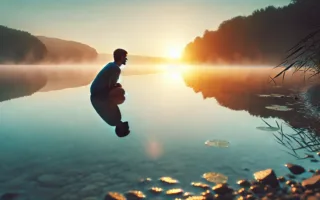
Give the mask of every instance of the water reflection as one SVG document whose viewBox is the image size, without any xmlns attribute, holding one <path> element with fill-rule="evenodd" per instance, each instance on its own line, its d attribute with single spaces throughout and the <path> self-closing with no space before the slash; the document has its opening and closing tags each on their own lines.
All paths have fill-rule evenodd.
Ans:
<svg viewBox="0 0 320 200">
<path fill-rule="evenodd" d="M 284 120 L 285 123 L 276 122 L 271 125 L 262 119 L 266 126 L 264 127 L 257 127 L 257 129 L 265 131 L 271 131 L 278 143 L 285 147 L 287 153 L 297 158 L 304 158 L 304 154 L 299 154 L 300 151 L 316 152 L 320 150 L 320 139 L 319 141 L 320 127 L 317 117 L 311 116 L 306 113 L 305 106 L 301 98 L 302 91 L 306 90 L 315 84 L 319 84 L 320 81 L 305 82 L 304 77 L 302 73 L 290 74 L 283 80 L 276 82 L 276 84 L 269 82 L 269 77 L 274 73 L 278 73 L 270 68 L 237 68 L 233 69 L 227 68 L 193 68 L 182 74 L 187 86 L 192 88 L 195 93 L 201 93 L 204 99 L 211 98 L 215 98 L 220 105 L 236 111 L 242 110 L 247 111 L 250 115 L 265 118 L 278 118 Z"/>
<path fill-rule="evenodd" d="M 210 68 L 198 68 L 190 69 L 182 75 L 187 86 L 192 88 L 195 93 L 201 93 L 204 99 L 209 98 L 215 98 L 219 104 L 233 110 L 245 110 L 251 115 L 266 118 L 280 118 L 287 122 L 294 128 L 309 128 L 310 126 L 319 131 L 320 127 L 316 119 L 308 118 L 303 112 L 303 106 L 299 98 L 300 91 L 310 86 L 310 84 L 314 84 L 317 82 L 305 82 L 301 74 L 288 74 L 283 83 L 281 80 L 276 84 L 269 82 L 269 76 L 278 72 L 270 68 Z"/>
<path fill-rule="evenodd" d="M 42 71 L 37 68 L 28 68 L 28 66 L 23 68 L 15 66 L 1 66 L 0 71 L 0 102 L 21 97 L 25 96 L 29 96 L 38 91 L 47 84 L 47 77 Z"/>
<path fill-rule="evenodd" d="M 90 98 L 92 105 L 100 117 L 109 125 L 115 127 L 115 132 L 118 137 L 124 137 L 128 135 L 130 133 L 129 126 L 128 122 L 123 122 L 120 110 L 117 104 L 120 104 L 124 102 L 124 94 L 120 94 L 120 99 L 119 101 L 119 97 L 113 96 L 104 97 L 94 96 L 90 96 Z M 121 89 L 123 88 L 117 88 L 113 90 L 116 90 Z M 112 90 L 111 93 L 113 92 Z"/>
</svg>

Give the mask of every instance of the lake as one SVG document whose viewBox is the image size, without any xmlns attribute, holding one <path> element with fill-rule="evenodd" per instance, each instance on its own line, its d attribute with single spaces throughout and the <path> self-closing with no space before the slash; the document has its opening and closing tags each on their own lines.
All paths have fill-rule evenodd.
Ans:
<svg viewBox="0 0 320 200">
<path fill-rule="evenodd" d="M 149 187 L 156 186 L 166 189 L 171 188 L 180 188 L 199 195 L 203 190 L 192 186 L 190 182 L 202 182 L 212 186 L 216 184 L 203 179 L 202 174 L 209 172 L 215 172 L 228 177 L 227 182 L 234 187 L 238 187 L 236 181 L 242 179 L 253 179 L 253 172 L 272 168 L 279 177 L 290 173 L 284 165 L 289 162 L 301 165 L 308 169 L 319 169 L 319 163 L 312 162 L 308 159 L 297 159 L 304 157 L 305 153 L 314 154 L 320 149 L 320 142 L 309 147 L 300 148 L 298 143 L 293 140 L 284 141 L 285 147 L 276 137 L 286 140 L 284 134 L 294 134 L 298 130 L 303 130 L 303 134 L 312 138 L 317 138 L 310 128 L 310 124 L 317 124 L 317 119 L 307 113 L 298 95 L 308 87 L 300 75 L 288 75 L 283 84 L 279 79 L 279 84 L 269 83 L 268 75 L 277 73 L 274 69 L 267 67 L 200 67 L 162 66 L 153 71 L 132 70 L 130 64 L 124 70 L 121 82 L 126 92 L 126 101 L 119 106 L 123 120 L 128 121 L 131 133 L 126 138 L 120 138 L 115 135 L 114 128 L 105 123 L 96 112 L 90 101 L 89 86 L 99 67 L 75 70 L 75 66 L 43 67 L 21 66 L 17 67 L 7 66 L 2 68 L 0 94 L 0 159 L 0 194 L 11 192 L 19 193 L 34 200 L 47 199 L 71 200 L 76 199 L 101 199 L 109 191 L 124 193 L 130 190 L 139 190 L 144 192 L 148 199 L 175 199 L 166 195 L 154 196 L 148 192 Z M 163 185 L 158 179 L 164 176 L 169 176 L 180 181 L 176 185 L 170 186 Z M 209 140 L 227 142 L 228 146 L 211 146 L 204 143 Z M 285 105 L 293 110 L 283 111 L 269 109 L 273 105 Z M 266 122 L 276 129 L 277 123 L 283 127 L 282 135 L 276 130 L 270 131 Z M 139 180 L 148 177 L 153 180 L 142 185 Z M 290 150 L 290 146 L 299 148 L 296 152 Z M 299 178 L 309 176 L 308 172 Z"/>
</svg>

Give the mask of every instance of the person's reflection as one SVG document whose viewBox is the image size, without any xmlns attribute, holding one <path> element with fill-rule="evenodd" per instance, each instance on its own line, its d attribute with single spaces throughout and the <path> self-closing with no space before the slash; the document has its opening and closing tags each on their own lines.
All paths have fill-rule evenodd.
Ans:
<svg viewBox="0 0 320 200">
<path fill-rule="evenodd" d="M 121 118 L 122 118 L 120 110 L 118 106 L 118 105 L 123 103 L 125 99 L 124 93 L 125 93 L 123 89 L 121 87 L 114 89 L 113 89 L 108 96 L 101 95 L 97 95 L 95 96 L 91 95 L 90 99 L 93 106 L 96 111 L 103 120 L 108 124 L 115 127 L 115 132 L 118 137 L 123 137 L 127 136 L 130 132 L 128 122 L 122 122 Z"/>
</svg>

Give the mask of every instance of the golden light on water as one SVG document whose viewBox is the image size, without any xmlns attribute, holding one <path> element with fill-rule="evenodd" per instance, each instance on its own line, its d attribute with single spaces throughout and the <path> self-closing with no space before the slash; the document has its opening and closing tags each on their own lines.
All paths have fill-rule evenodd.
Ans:
<svg viewBox="0 0 320 200">
<path fill-rule="evenodd" d="M 163 149 L 161 144 L 155 141 L 151 141 L 147 142 L 146 148 L 146 152 L 149 157 L 149 158 L 156 159 L 160 157 L 163 153 Z"/>
</svg>

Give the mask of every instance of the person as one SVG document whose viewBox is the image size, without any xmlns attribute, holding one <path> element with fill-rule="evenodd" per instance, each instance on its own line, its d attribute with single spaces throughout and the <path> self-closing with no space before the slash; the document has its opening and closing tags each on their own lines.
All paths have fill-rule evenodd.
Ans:
<svg viewBox="0 0 320 200">
<path fill-rule="evenodd" d="M 122 85 L 118 82 L 121 72 L 120 65 L 126 65 L 127 57 L 127 51 L 123 49 L 117 48 L 113 53 L 114 61 L 109 63 L 98 73 L 96 77 L 93 81 L 90 88 L 91 97 L 90 95 L 91 102 L 94 108 L 98 114 L 105 122 L 111 126 L 115 126 L 115 132 L 118 137 L 123 137 L 127 136 L 130 132 L 128 122 L 123 122 L 121 119 L 121 113 L 119 109 L 118 104 L 122 104 L 125 99 L 125 92 L 122 87 Z"/>
<path fill-rule="evenodd" d="M 122 87 L 122 85 L 118 82 L 121 72 L 120 66 L 122 65 L 126 65 L 127 58 L 127 54 L 128 54 L 126 50 L 119 48 L 115 50 L 114 49 L 113 56 L 114 60 L 113 62 L 109 62 L 97 75 L 93 81 L 90 88 L 90 92 L 92 96 L 108 96 L 109 94 L 113 89 L 118 87 Z"/>
</svg>

